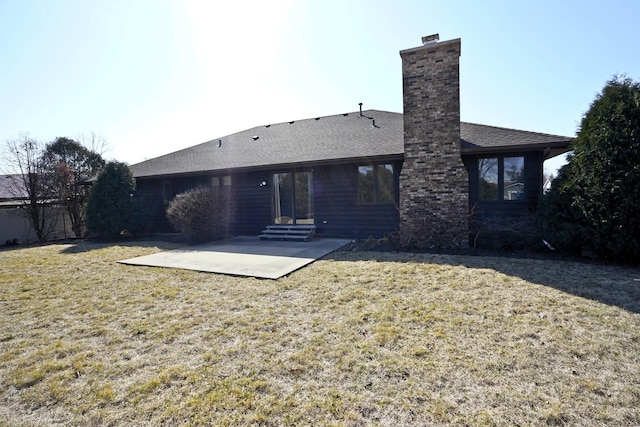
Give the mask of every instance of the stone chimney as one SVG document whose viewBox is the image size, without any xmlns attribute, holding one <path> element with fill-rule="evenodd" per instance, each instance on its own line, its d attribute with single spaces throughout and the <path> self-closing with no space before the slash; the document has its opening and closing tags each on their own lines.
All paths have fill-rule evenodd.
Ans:
<svg viewBox="0 0 640 427">
<path fill-rule="evenodd" d="M 439 42 L 440 37 L 436 34 L 422 38 L 423 46 L 401 51 L 403 80 L 404 138 L 404 161 L 400 177 L 400 214 L 401 230 L 412 233 L 422 233 L 422 239 L 427 238 L 425 245 L 435 247 L 468 247 L 468 175 L 461 158 L 460 139 L 459 60 L 461 49 L 460 39 Z"/>
</svg>

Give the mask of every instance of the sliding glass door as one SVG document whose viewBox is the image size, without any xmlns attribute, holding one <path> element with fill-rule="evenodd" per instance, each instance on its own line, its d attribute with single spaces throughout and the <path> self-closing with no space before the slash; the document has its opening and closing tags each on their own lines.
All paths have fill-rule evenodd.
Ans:
<svg viewBox="0 0 640 427">
<path fill-rule="evenodd" d="M 274 194 L 273 198 L 274 212 L 274 224 L 314 224 L 314 218 L 312 172 L 308 171 L 306 172 L 295 172 L 277 173 L 273 175 L 273 184 Z"/>
</svg>

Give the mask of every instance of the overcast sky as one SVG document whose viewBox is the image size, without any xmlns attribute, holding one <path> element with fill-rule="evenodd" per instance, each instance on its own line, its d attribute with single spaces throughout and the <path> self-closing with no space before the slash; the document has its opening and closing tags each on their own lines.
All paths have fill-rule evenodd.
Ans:
<svg viewBox="0 0 640 427">
<path fill-rule="evenodd" d="M 635 0 L 581 1 L 422 1 L 330 0 L 309 1 L 29 0 L 0 0 L 0 145 L 25 133 L 46 143 L 58 136 L 76 137 L 93 131 L 106 139 L 110 147 L 107 157 L 131 164 L 255 126 L 353 111 L 363 102 L 364 108 L 402 112 L 401 50 L 418 46 L 422 36 L 439 32 L 441 40 L 462 38 L 461 75 L 461 117 L 463 121 L 571 136 L 575 135 L 580 120 L 595 96 L 614 74 L 624 74 L 635 80 L 640 79 L 640 2 Z"/>
</svg>

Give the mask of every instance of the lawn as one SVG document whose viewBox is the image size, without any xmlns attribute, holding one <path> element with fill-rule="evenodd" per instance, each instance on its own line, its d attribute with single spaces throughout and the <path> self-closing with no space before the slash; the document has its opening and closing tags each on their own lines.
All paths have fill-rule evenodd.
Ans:
<svg viewBox="0 0 640 427">
<path fill-rule="evenodd" d="M 279 280 L 261 280 L 178 270 L 119 265 L 115 261 L 177 246 L 160 242 L 135 242 L 113 245 L 80 242 L 0 251 L 0 426 L 46 425 L 468 425 L 472 426 L 559 425 L 640 425 L 640 269 L 558 261 L 441 255 L 362 252 L 337 252 Z"/>
</svg>

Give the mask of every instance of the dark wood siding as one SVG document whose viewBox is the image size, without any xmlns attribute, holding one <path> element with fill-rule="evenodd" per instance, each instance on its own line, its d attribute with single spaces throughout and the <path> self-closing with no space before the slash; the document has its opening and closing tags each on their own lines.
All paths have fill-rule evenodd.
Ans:
<svg viewBox="0 0 640 427">
<path fill-rule="evenodd" d="M 228 189 L 232 195 L 233 207 L 232 222 L 229 227 L 232 234 L 257 234 L 267 225 L 271 223 L 270 188 L 267 186 L 261 187 L 260 182 L 269 180 L 269 174 L 264 172 L 252 172 L 254 173 L 231 174 L 231 185 Z M 167 179 L 137 179 L 137 185 L 138 193 L 147 207 L 151 218 L 153 232 L 174 232 L 166 217 L 167 204 L 164 194 L 164 181 L 170 181 L 170 187 L 172 191 L 172 197 L 195 187 L 211 185 L 211 179 L 214 175 L 202 175 L 198 176 L 182 177 Z M 215 175 L 221 178 L 226 175 Z M 221 188 L 225 189 L 221 182 Z"/>
<path fill-rule="evenodd" d="M 271 191 L 270 179 L 271 174 L 268 172 L 247 172 L 232 175 L 232 183 L 231 190 L 233 195 L 234 211 L 232 226 L 233 234 L 238 235 L 258 235 L 263 228 L 272 223 L 271 212 Z M 264 181 L 267 185 L 265 186 L 259 185 Z"/>
<path fill-rule="evenodd" d="M 398 227 L 399 219 L 397 205 L 398 194 L 394 203 L 386 204 L 359 204 L 357 191 L 358 185 L 358 164 L 347 164 L 331 166 L 320 166 L 313 168 L 314 217 L 318 235 L 328 237 L 336 237 L 365 239 L 372 236 L 378 238 L 395 231 Z M 233 201 L 233 209 L 231 232 L 236 235 L 258 235 L 262 229 L 273 222 L 272 197 L 272 172 L 288 172 L 279 171 L 257 171 L 232 174 L 232 184 L 230 189 Z M 173 231 L 166 218 L 166 204 L 163 193 L 163 179 L 137 179 L 138 192 L 148 208 L 152 221 L 152 232 L 169 232 Z M 170 187 L 174 196 L 198 185 L 210 185 L 211 175 L 171 178 Z M 400 164 L 394 164 L 396 190 Z"/>
<path fill-rule="evenodd" d="M 172 232 L 173 230 L 166 218 L 166 205 L 163 196 L 163 180 L 157 179 L 138 179 L 136 182 L 137 193 L 145 206 L 150 217 L 152 232 Z"/>
<path fill-rule="evenodd" d="M 397 162 L 394 166 L 396 188 L 395 203 L 383 204 L 359 204 L 358 199 L 358 164 L 350 164 L 319 166 L 313 167 L 314 219 L 319 236 L 365 239 L 372 236 L 379 238 L 395 231 L 399 227 L 398 199 L 398 179 L 401 163 Z M 543 156 L 541 152 L 507 153 L 503 156 L 524 156 L 525 200 L 484 202 L 479 200 L 478 187 L 478 156 L 464 156 L 463 160 L 469 176 L 469 209 L 473 214 L 471 231 L 473 236 L 484 225 L 517 221 L 521 218 L 530 218 L 536 214 L 542 194 L 542 168 Z M 231 233 L 238 235 L 256 235 L 273 221 L 272 199 L 273 195 L 272 176 L 273 172 L 290 172 L 291 170 L 267 170 L 231 174 L 232 182 L 230 189 L 233 199 L 234 212 L 232 216 Z M 152 229 L 155 233 L 172 231 L 165 214 L 167 205 L 163 195 L 163 179 L 137 179 L 138 190 L 148 209 L 152 219 Z M 200 185 L 210 185 L 212 175 L 172 178 L 170 187 L 174 195 Z"/>
<path fill-rule="evenodd" d="M 314 168 L 315 220 L 318 234 L 323 236 L 334 237 L 365 239 L 371 236 L 379 238 L 396 230 L 399 223 L 399 218 L 397 206 L 398 195 L 396 195 L 396 204 L 358 204 L 358 164 L 352 164 L 340 165 Z M 394 165 L 396 188 L 398 180 L 399 165 Z"/>
<path fill-rule="evenodd" d="M 512 246 L 519 241 L 525 244 L 524 239 L 534 236 L 539 223 L 538 218 L 538 210 L 542 195 L 543 167 L 543 152 L 528 152 L 526 153 L 509 153 L 496 155 L 478 156 L 467 156 L 463 158 L 469 177 L 469 199 L 471 216 L 470 233 L 471 244 L 486 247 L 493 247 Z M 524 156 L 524 174 L 525 192 L 523 200 L 509 201 L 482 201 L 479 197 L 479 183 L 478 160 L 483 157 L 515 157 Z"/>
<path fill-rule="evenodd" d="M 166 217 L 166 210 L 169 202 L 175 195 L 196 187 L 202 185 L 209 185 L 210 177 L 206 176 L 196 176 L 194 177 L 185 177 L 169 179 L 138 179 L 136 183 L 137 191 L 143 202 L 147 207 L 151 220 L 152 232 L 174 232 Z M 165 201 L 165 181 L 170 182 L 170 186 L 171 194 L 168 194 L 169 199 Z"/>
</svg>

